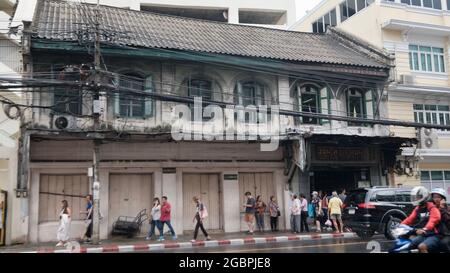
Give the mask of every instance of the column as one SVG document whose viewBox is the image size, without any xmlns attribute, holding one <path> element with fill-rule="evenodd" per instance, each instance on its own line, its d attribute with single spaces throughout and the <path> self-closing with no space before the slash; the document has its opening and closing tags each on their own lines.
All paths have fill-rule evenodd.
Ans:
<svg viewBox="0 0 450 273">
<path fill-rule="evenodd" d="M 171 223 L 174 229 L 177 234 L 182 234 L 183 230 L 183 209 L 182 205 L 183 203 L 182 188 L 178 191 L 178 187 L 182 187 L 182 173 L 175 168 L 163 168 L 162 175 L 162 196 L 167 196 L 168 200 L 171 205 Z M 166 232 L 168 227 L 165 227 Z"/>
<path fill-rule="evenodd" d="M 223 188 L 222 195 L 222 203 L 221 205 L 223 209 L 223 223 L 224 232 L 239 232 L 241 223 L 240 210 L 240 205 L 242 205 L 240 201 L 239 185 L 238 178 L 238 172 L 222 172 L 222 182 Z"/>
</svg>

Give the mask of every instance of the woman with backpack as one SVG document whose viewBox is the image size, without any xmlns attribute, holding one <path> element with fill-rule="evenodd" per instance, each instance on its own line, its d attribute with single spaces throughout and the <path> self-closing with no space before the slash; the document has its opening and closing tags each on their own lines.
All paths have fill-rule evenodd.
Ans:
<svg viewBox="0 0 450 273">
<path fill-rule="evenodd" d="M 195 202 L 196 208 L 196 213 L 193 219 L 193 222 L 197 221 L 197 222 L 194 233 L 194 239 L 190 242 L 195 242 L 197 238 L 198 232 L 199 227 L 202 231 L 207 240 L 211 240 L 203 225 L 203 221 L 208 215 L 208 213 L 206 207 L 200 200 L 198 197 L 194 196 L 193 199 L 194 204 Z"/>
</svg>

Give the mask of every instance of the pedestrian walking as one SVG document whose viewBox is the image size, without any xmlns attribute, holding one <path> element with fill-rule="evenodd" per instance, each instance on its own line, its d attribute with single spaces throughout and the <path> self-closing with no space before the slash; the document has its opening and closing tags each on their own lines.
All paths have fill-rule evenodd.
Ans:
<svg viewBox="0 0 450 273">
<path fill-rule="evenodd" d="M 201 201 L 198 197 L 194 196 L 193 198 L 193 202 L 195 203 L 196 208 L 196 212 L 194 218 L 193 217 L 193 222 L 197 221 L 194 232 L 194 239 L 190 242 L 195 242 L 197 238 L 199 228 L 200 228 L 204 235 L 206 239 L 207 240 L 211 240 L 211 239 L 204 227 L 203 223 L 205 218 L 209 216 L 208 215 L 207 208 L 206 207 Z"/>
<path fill-rule="evenodd" d="M 59 226 L 57 232 L 57 238 L 58 242 L 57 247 L 66 245 L 69 239 L 70 235 L 71 215 L 71 210 L 68 204 L 67 200 L 63 200 L 62 203 L 62 207 L 61 211 L 59 215 L 60 221 Z"/>
<path fill-rule="evenodd" d="M 343 233 L 343 224 L 341 214 L 342 216 L 342 211 L 341 209 L 343 205 L 342 201 L 339 197 L 336 191 L 333 191 L 332 196 L 332 197 L 329 202 L 329 217 L 332 221 L 338 232 Z"/>
<path fill-rule="evenodd" d="M 163 240 L 163 235 L 162 224 L 160 220 L 161 216 L 161 206 L 160 199 L 156 196 L 153 200 L 153 205 L 151 211 L 151 216 L 150 229 L 146 238 L 146 240 L 150 240 L 153 236 L 155 233 L 155 227 L 158 229 L 159 233 L 159 241 Z"/>
<path fill-rule="evenodd" d="M 167 225 L 171 233 L 173 241 L 174 240 L 178 239 L 177 238 L 176 234 L 171 224 L 171 206 L 169 202 L 167 200 L 169 199 L 165 196 L 163 196 L 161 200 L 162 201 L 161 210 L 161 215 L 160 219 L 161 223 L 161 231 L 163 232 L 164 226 L 165 225 Z M 159 241 L 163 241 L 164 240 L 163 233 L 162 234 L 162 235 L 159 240 Z"/>
<path fill-rule="evenodd" d="M 280 213 L 279 207 L 274 196 L 271 196 L 270 198 L 269 207 L 270 219 L 271 227 L 271 231 L 273 232 L 278 231 L 278 217 L 282 216 L 281 215 L 281 211 Z"/>
<path fill-rule="evenodd" d="M 262 232 L 264 231 L 264 217 L 266 209 L 266 205 L 263 201 L 261 196 L 259 194 L 256 199 L 256 211 L 255 213 L 257 226 L 259 231 Z"/>
<path fill-rule="evenodd" d="M 247 223 L 249 231 L 248 229 L 248 232 L 249 234 L 253 234 L 254 230 L 254 219 L 256 207 L 256 201 L 252 196 L 250 192 L 246 192 L 245 195 L 245 196 L 247 199 L 246 203 L 243 205 L 245 209 L 245 222 Z"/>
<path fill-rule="evenodd" d="M 82 240 L 86 243 L 92 242 L 91 241 L 91 240 L 93 229 L 93 223 L 92 219 L 93 215 L 93 208 L 92 195 L 87 195 L 86 198 L 86 211 L 83 211 L 79 213 L 82 214 L 86 214 L 85 222 L 86 230 L 82 238 Z"/>
<path fill-rule="evenodd" d="M 312 195 L 312 199 L 311 202 L 313 209 L 313 214 L 314 222 L 316 225 L 316 232 L 321 232 L 321 222 L 323 214 L 322 208 L 321 206 L 322 200 L 320 199 L 317 191 L 314 191 Z"/>
<path fill-rule="evenodd" d="M 301 204 L 296 194 L 292 195 L 292 202 L 290 210 L 291 210 L 291 225 L 293 233 L 300 233 L 300 228 L 301 208 Z"/>
<path fill-rule="evenodd" d="M 305 232 L 309 232 L 309 228 L 307 223 L 308 213 L 308 204 L 307 199 L 306 199 L 304 194 L 300 194 L 300 199 L 301 203 L 300 208 L 301 206 L 301 217 L 300 232 L 307 231 Z"/>
</svg>

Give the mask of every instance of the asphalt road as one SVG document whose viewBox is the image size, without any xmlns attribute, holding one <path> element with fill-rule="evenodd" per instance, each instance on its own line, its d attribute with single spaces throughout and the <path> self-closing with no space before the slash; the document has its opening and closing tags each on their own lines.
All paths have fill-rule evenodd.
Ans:
<svg viewBox="0 0 450 273">
<path fill-rule="evenodd" d="M 226 246 L 203 248 L 181 249 L 173 249 L 158 251 L 158 253 L 360 253 L 385 252 L 393 246 L 393 241 L 386 240 L 383 236 L 375 236 L 371 240 L 351 239 L 329 239 L 313 241 L 294 241 L 281 243 L 257 244 L 238 246 Z"/>
</svg>

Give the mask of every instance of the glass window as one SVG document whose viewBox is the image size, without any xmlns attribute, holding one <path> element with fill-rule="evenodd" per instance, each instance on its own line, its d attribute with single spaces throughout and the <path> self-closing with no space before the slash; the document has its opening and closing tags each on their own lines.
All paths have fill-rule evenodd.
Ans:
<svg viewBox="0 0 450 273">
<path fill-rule="evenodd" d="M 357 8 L 358 12 L 365 8 L 366 6 L 366 0 L 357 0 Z"/>
<path fill-rule="evenodd" d="M 145 99 L 137 96 L 130 92 L 124 91 L 119 96 L 119 101 L 120 117 L 144 117 L 144 111 Z M 120 86 L 126 88 L 134 90 L 144 91 L 144 79 L 134 76 L 125 76 L 120 79 Z"/>
<path fill-rule="evenodd" d="M 424 46 L 413 45 L 409 45 L 409 57 L 410 69 L 413 70 L 418 71 L 437 72 L 441 73 L 445 72 L 444 54 L 444 50 L 443 48 Z"/>
<path fill-rule="evenodd" d="M 353 16 L 356 12 L 356 4 L 355 0 L 347 0 L 348 13 L 348 17 L 349 17 Z"/>
<path fill-rule="evenodd" d="M 428 171 L 421 171 L 421 181 L 430 181 L 430 172 Z"/>
<path fill-rule="evenodd" d="M 332 9 L 330 13 L 331 23 L 332 26 L 336 26 L 337 24 L 337 20 L 336 9 Z"/>
<path fill-rule="evenodd" d="M 433 8 L 433 1 L 431 0 L 423 0 L 423 5 L 424 7 Z"/>
<path fill-rule="evenodd" d="M 341 22 L 343 22 L 349 17 L 348 14 L 347 5 L 345 0 L 341 5 L 340 3 L 341 17 Z"/>
<path fill-rule="evenodd" d="M 347 93 L 347 104 L 348 116 L 350 117 L 359 118 L 363 118 L 365 115 L 364 103 L 364 99 L 363 92 L 355 88 L 350 88 Z M 362 124 L 353 122 L 349 122 L 349 126 L 359 126 Z"/>
<path fill-rule="evenodd" d="M 410 5 L 411 4 L 411 0 L 401 0 L 401 4 L 402 3 Z"/>
<path fill-rule="evenodd" d="M 410 202 L 411 200 L 411 192 L 409 191 L 400 191 L 396 193 L 396 201 L 399 202 Z"/>
<path fill-rule="evenodd" d="M 313 31 L 314 33 L 318 33 L 318 25 L 317 21 L 312 24 Z"/>
<path fill-rule="evenodd" d="M 319 94 L 318 90 L 319 89 L 314 86 L 309 85 L 300 87 L 300 91 L 301 101 L 299 102 L 301 106 L 301 111 L 303 112 L 318 113 L 320 108 L 319 103 Z M 307 117 L 302 117 L 302 120 L 304 124 L 318 124 L 318 120 L 317 118 Z"/>
<path fill-rule="evenodd" d="M 443 172 L 441 171 L 431 171 L 430 174 L 431 172 L 431 177 L 432 181 L 442 181 L 443 179 Z"/>
<path fill-rule="evenodd" d="M 65 114 L 80 115 L 82 111 L 82 93 L 80 87 L 54 87 L 54 106 L 53 108 L 55 112 Z M 79 72 L 70 67 L 62 69 L 57 77 L 66 81 L 76 82 L 80 82 L 81 78 Z"/>
<path fill-rule="evenodd" d="M 450 171 L 446 171 L 444 172 L 445 174 L 445 180 L 448 182 L 450 182 Z"/>
<path fill-rule="evenodd" d="M 450 0 L 447 0 L 447 10 L 450 10 Z"/>
<path fill-rule="evenodd" d="M 411 4 L 415 6 L 422 6 L 421 0 L 411 0 Z"/>
<path fill-rule="evenodd" d="M 324 29 L 323 22 L 323 18 L 320 18 L 318 21 L 318 31 L 319 33 L 323 33 L 325 31 Z"/>
<path fill-rule="evenodd" d="M 433 8 L 436 9 L 442 9 L 441 2 L 441 0 L 433 0 Z"/>
<path fill-rule="evenodd" d="M 374 195 L 376 201 L 383 202 L 395 202 L 395 192 L 393 191 L 380 191 L 376 193 L 375 196 Z"/>
</svg>

